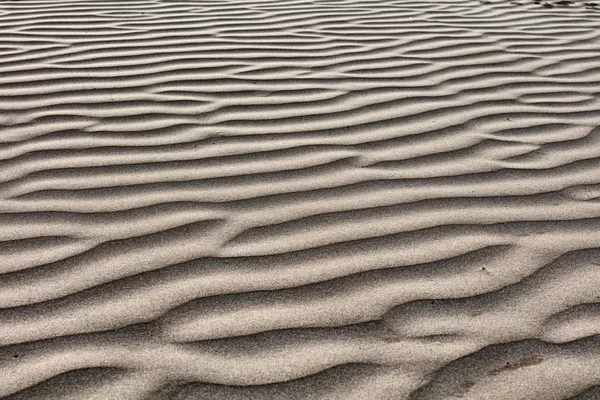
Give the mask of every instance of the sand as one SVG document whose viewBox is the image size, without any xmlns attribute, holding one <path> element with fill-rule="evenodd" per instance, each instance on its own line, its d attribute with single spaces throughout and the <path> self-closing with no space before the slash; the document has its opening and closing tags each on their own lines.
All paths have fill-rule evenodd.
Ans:
<svg viewBox="0 0 600 400">
<path fill-rule="evenodd" d="M 0 0 L 0 395 L 12 400 L 305 399 L 517 400 L 600 399 L 600 7 L 588 2 L 436 0 L 216 0 L 199 1 L 135 0 Z"/>
</svg>

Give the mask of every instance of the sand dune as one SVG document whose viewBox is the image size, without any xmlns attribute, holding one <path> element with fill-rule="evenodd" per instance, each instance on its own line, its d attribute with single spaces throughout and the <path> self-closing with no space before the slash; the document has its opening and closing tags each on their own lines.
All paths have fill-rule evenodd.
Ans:
<svg viewBox="0 0 600 400">
<path fill-rule="evenodd" d="M 0 0 L 0 381 L 0 396 L 9 399 L 408 399 L 579 400 L 600 398 L 600 6 L 589 2 L 474 0 L 223 0 L 219 1 L 133 0 L 120 1 Z"/>
</svg>

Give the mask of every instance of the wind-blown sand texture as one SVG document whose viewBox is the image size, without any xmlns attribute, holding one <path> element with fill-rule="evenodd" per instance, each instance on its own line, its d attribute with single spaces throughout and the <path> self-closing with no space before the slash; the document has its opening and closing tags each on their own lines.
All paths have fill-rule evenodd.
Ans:
<svg viewBox="0 0 600 400">
<path fill-rule="evenodd" d="M 593 4 L 455 0 L 322 0 L 98 1 L 28 0 L 0 2 L 0 395 L 10 399 L 524 399 L 600 399 L 600 11 Z"/>
</svg>

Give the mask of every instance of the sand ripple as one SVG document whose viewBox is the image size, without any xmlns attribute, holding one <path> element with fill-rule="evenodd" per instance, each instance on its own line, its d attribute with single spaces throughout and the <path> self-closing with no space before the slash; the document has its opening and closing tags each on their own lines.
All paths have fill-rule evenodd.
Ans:
<svg viewBox="0 0 600 400">
<path fill-rule="evenodd" d="M 103 1 L 24 0 L 0 2 L 0 367 L 0 395 L 10 399 L 495 399 L 600 399 L 600 10 L 590 2 L 474 0 L 339 0 Z"/>
</svg>

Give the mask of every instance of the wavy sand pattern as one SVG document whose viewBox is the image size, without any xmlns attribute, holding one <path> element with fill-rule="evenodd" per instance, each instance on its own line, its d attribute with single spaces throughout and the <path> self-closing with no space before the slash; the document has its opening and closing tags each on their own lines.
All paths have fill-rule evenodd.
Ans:
<svg viewBox="0 0 600 400">
<path fill-rule="evenodd" d="M 153 0 L 103 1 L 26 0 L 0 1 L 0 396 L 10 399 L 399 399 L 600 399 L 600 10 L 592 2 L 440 0 Z"/>
</svg>

